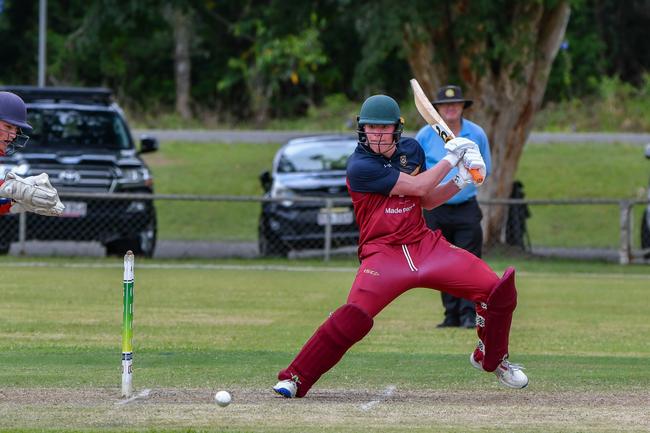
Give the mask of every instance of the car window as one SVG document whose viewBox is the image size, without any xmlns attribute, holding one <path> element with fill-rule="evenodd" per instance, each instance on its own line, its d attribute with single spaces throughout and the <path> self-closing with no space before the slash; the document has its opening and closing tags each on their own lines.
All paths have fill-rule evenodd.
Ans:
<svg viewBox="0 0 650 433">
<path fill-rule="evenodd" d="M 30 134 L 29 148 L 72 148 L 95 149 L 129 149 L 131 145 L 126 126 L 123 121 L 116 113 L 104 111 L 81 110 L 71 109 L 39 109 L 29 108 L 28 118 L 34 129 Z"/>
<path fill-rule="evenodd" d="M 356 146 L 356 142 L 331 142 L 311 143 L 286 147 L 280 157 L 278 167 L 278 173 L 293 173 L 338 170 L 345 170 L 348 158 L 353 152 Z"/>
</svg>

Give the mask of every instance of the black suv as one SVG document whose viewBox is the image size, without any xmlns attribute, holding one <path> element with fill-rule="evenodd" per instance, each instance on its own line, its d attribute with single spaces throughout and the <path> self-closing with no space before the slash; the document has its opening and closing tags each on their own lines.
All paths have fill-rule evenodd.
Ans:
<svg viewBox="0 0 650 433">
<path fill-rule="evenodd" d="M 103 88 L 44 88 L 21 86 L 0 88 L 18 94 L 26 102 L 29 122 L 34 129 L 25 148 L 10 157 L 0 157 L 0 174 L 3 178 L 10 170 L 23 177 L 47 173 L 52 184 L 62 196 L 65 209 L 61 217 L 48 217 L 27 213 L 25 239 L 45 240 L 100 241 L 109 255 L 123 255 L 128 248 L 143 256 L 152 257 L 155 248 L 157 232 L 156 212 L 152 200 L 88 199 L 65 199 L 65 193 L 153 193 L 153 181 L 151 172 L 138 154 L 158 150 L 158 143 L 155 138 L 143 137 L 137 152 L 122 111 L 114 101 L 110 90 Z M 7 254 L 11 241 L 18 240 L 18 216 L 6 215 L 0 221 L 0 254 Z"/>
<path fill-rule="evenodd" d="M 357 139 L 349 136 L 314 136 L 291 140 L 278 150 L 274 158 L 272 170 L 263 172 L 259 177 L 268 201 L 263 202 L 258 227 L 258 241 L 260 256 L 286 256 L 291 249 L 323 248 L 327 221 L 331 228 L 331 243 L 332 247 L 355 245 L 359 235 L 352 207 L 346 185 L 346 168 L 347 160 L 357 146 Z M 329 211 L 324 205 L 327 198 L 339 199 Z M 313 197 L 319 200 L 298 200 L 305 197 Z"/>
</svg>

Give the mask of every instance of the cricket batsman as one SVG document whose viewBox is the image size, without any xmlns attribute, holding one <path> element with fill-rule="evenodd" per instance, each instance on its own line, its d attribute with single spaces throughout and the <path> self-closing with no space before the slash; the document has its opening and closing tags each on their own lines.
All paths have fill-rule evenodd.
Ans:
<svg viewBox="0 0 650 433">
<path fill-rule="evenodd" d="M 486 167 L 475 142 L 458 136 L 445 144 L 446 156 L 429 170 L 425 169 L 425 153 L 415 139 L 402 137 L 403 123 L 397 102 L 387 95 L 373 95 L 362 104 L 358 119 L 358 144 L 347 165 L 347 184 L 360 230 L 358 254 L 361 263 L 346 302 L 330 315 L 305 344 L 293 361 L 278 373 L 279 382 L 272 389 L 286 398 L 304 397 L 321 376 L 338 363 L 346 351 L 370 332 L 374 317 L 402 293 L 417 287 L 436 289 L 475 302 L 478 345 L 469 357 L 470 365 L 479 370 L 494 373 L 502 384 L 511 388 L 524 388 L 529 384 L 521 366 L 508 362 L 510 326 L 517 296 L 513 268 L 508 268 L 500 278 L 485 262 L 468 252 L 449 243 L 438 230 L 432 231 L 425 224 L 422 208 L 431 209 L 442 204 L 474 181 L 467 169 L 478 169 L 484 179 Z M 451 182 L 440 183 L 454 166 L 460 170 Z"/>
<path fill-rule="evenodd" d="M 59 198 L 57 190 L 51 185 L 47 174 L 43 173 L 37 176 L 23 178 L 10 171 L 4 180 L 0 180 L 0 216 L 9 213 L 32 212 L 43 215 L 56 216 L 60 215 L 64 208 Z M 16 94 L 9 92 L 0 92 L 0 157 L 11 155 L 21 148 L 25 146 L 29 137 L 23 133 L 32 131 L 32 127 L 27 123 L 25 102 Z"/>
</svg>

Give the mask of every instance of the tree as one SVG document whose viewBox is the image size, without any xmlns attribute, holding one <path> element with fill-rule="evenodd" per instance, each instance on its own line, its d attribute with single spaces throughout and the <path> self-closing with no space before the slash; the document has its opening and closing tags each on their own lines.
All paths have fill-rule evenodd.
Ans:
<svg viewBox="0 0 650 433">
<path fill-rule="evenodd" d="M 391 7 L 388 1 L 375 2 L 367 8 L 363 17 L 366 27 L 385 30 L 381 35 L 383 46 L 399 38 L 412 72 L 428 95 L 433 95 L 436 88 L 445 83 L 459 83 L 475 102 L 471 117 L 485 129 L 492 147 L 493 174 L 480 191 L 480 198 L 509 198 L 517 166 L 532 126 L 534 115 L 541 106 L 551 67 L 564 36 L 570 13 L 568 0 L 456 0 L 447 2 L 423 1 L 408 2 L 398 8 Z M 488 245 L 499 240 L 504 220 L 505 206 L 493 206 L 485 209 L 485 240 Z M 401 22 L 400 33 L 385 31 L 395 27 L 395 21 Z M 369 45 L 363 52 L 372 52 L 372 39 Z"/>
<path fill-rule="evenodd" d="M 255 123 L 259 127 L 263 127 L 271 114 L 271 106 L 282 104 L 282 99 L 286 99 L 285 87 L 300 87 L 301 93 L 309 95 L 316 82 L 315 78 L 318 67 L 327 63 L 319 37 L 321 28 L 323 24 L 316 13 L 311 11 L 309 3 L 304 1 L 301 8 L 279 1 L 267 8 L 255 8 L 250 4 L 241 9 L 245 12 L 233 23 L 213 12 L 214 17 L 227 24 L 229 30 L 236 38 L 246 40 L 246 48 L 240 51 L 237 56 L 228 59 L 229 72 L 219 80 L 218 89 L 223 92 L 243 83 Z M 288 26 L 286 17 L 291 15 L 307 15 L 306 19 L 295 26 Z"/>
<path fill-rule="evenodd" d="M 190 107 L 191 97 L 191 63 L 190 48 L 192 36 L 192 11 L 183 9 L 180 5 L 167 4 L 163 6 L 163 15 L 173 29 L 174 41 L 174 72 L 176 93 L 175 104 L 177 113 L 184 119 L 187 120 L 191 118 L 192 114 Z"/>
</svg>

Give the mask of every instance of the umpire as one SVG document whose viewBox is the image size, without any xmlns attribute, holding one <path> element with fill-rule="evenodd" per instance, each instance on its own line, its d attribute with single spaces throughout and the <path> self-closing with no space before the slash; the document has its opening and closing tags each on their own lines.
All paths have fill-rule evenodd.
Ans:
<svg viewBox="0 0 650 433">
<path fill-rule="evenodd" d="M 433 230 L 440 229 L 444 237 L 451 243 L 481 258 L 483 235 L 481 225 L 482 214 L 476 199 L 477 191 L 475 185 L 469 185 L 444 204 L 430 211 L 425 210 L 424 215 L 428 226 Z M 487 169 L 487 176 L 491 171 L 491 163 L 489 142 L 483 128 L 463 117 L 464 110 L 472 105 L 473 101 L 463 98 L 461 87 L 454 85 L 447 85 L 438 89 L 434 105 L 456 137 L 465 137 L 477 143 Z M 442 302 L 445 309 L 445 319 L 436 327 L 452 327 L 475 328 L 475 308 L 473 302 L 441 292 Z M 425 151 L 427 168 L 431 168 L 441 160 L 446 154 L 443 141 L 427 124 L 416 134 L 416 139 Z M 458 168 L 453 168 L 444 180 L 450 180 L 456 175 Z"/>
</svg>

